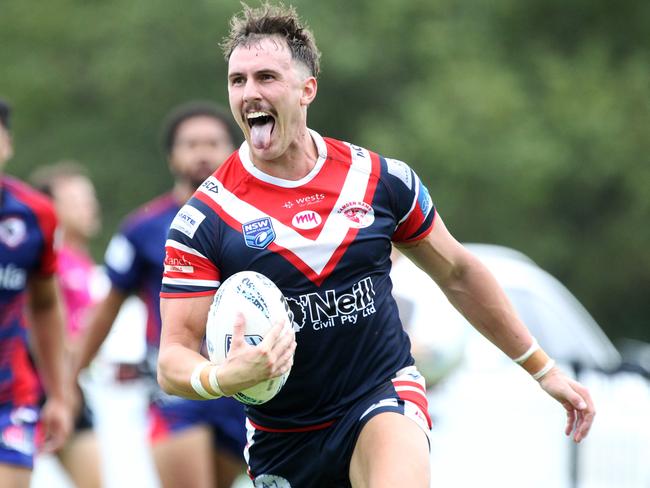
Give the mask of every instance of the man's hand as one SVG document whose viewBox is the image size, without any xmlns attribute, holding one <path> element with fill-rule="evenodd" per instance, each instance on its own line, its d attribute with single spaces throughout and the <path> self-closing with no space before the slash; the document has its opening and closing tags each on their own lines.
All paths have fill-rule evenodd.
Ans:
<svg viewBox="0 0 650 488">
<path fill-rule="evenodd" d="M 233 338 L 226 360 L 220 368 L 219 381 L 222 390 L 227 395 L 231 395 L 265 380 L 280 376 L 288 371 L 293 364 L 293 356 L 296 346 L 295 331 L 283 322 L 276 322 L 266 335 L 260 344 L 253 346 L 245 342 L 245 320 L 242 314 L 239 314 L 233 326 Z"/>
<path fill-rule="evenodd" d="M 594 404 L 587 389 L 582 385 L 576 381 L 568 377 L 558 368 L 555 367 L 540 379 L 540 386 L 551 396 L 562 404 L 567 412 L 567 424 L 565 429 L 565 433 L 568 437 L 572 432 L 574 442 L 578 443 L 582 441 L 588 434 L 596 414 Z"/>
<path fill-rule="evenodd" d="M 42 448 L 42 452 L 50 453 L 56 451 L 62 447 L 66 441 L 72 429 L 72 418 L 71 411 L 68 404 L 63 399 L 48 398 L 41 411 L 41 423 L 45 440 Z"/>
</svg>

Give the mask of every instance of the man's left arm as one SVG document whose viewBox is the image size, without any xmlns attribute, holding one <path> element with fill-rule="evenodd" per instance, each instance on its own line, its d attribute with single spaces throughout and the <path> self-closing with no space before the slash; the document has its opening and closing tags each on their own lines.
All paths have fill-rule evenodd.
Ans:
<svg viewBox="0 0 650 488">
<path fill-rule="evenodd" d="M 41 413 L 41 420 L 46 436 L 45 451 L 55 451 L 62 446 L 71 430 L 72 420 L 69 406 L 67 402 L 65 357 L 64 348 L 64 323 L 61 303 L 55 276 L 34 276 L 30 278 L 29 287 L 29 300 L 31 343 L 35 353 L 39 373 L 45 387 L 47 399 Z"/>
<path fill-rule="evenodd" d="M 482 262 L 463 247 L 447 230 L 440 216 L 437 215 L 432 231 L 424 238 L 411 244 L 398 244 L 399 249 L 433 278 L 450 301 L 476 329 L 511 358 L 516 359 L 537 379 L 544 390 L 563 405 L 567 412 L 567 425 L 565 431 L 567 435 L 573 434 L 574 442 L 579 442 L 586 437 L 592 424 L 595 413 L 594 405 L 586 388 L 563 373 L 537 346 L 533 337 L 518 316 L 512 304 L 492 274 Z"/>
</svg>

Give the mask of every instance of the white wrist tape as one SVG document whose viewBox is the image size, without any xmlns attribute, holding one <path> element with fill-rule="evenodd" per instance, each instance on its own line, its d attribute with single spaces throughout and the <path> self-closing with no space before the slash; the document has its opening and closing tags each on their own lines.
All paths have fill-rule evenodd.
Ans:
<svg viewBox="0 0 650 488">
<path fill-rule="evenodd" d="M 533 341 L 527 351 L 525 352 L 520 356 L 512 360 L 518 364 L 522 364 L 533 355 L 535 351 L 539 350 L 539 345 L 536 339 L 537 338 L 533 338 Z"/>
<path fill-rule="evenodd" d="M 218 395 L 222 396 L 226 396 L 220 386 L 218 382 L 217 373 L 218 368 L 215 366 L 213 366 L 210 371 L 209 374 L 209 380 L 210 386 Z"/>
<path fill-rule="evenodd" d="M 212 399 L 219 398 L 219 395 L 215 395 L 211 394 L 206 390 L 201 381 L 201 373 L 205 367 L 211 364 L 208 360 L 197 365 L 194 369 L 191 376 L 190 382 L 192 387 L 196 393 L 200 396 L 205 399 Z"/>
<path fill-rule="evenodd" d="M 539 380 L 544 376 L 555 366 L 555 362 L 553 359 L 549 359 L 545 366 L 539 371 L 531 376 L 536 380 Z"/>
</svg>

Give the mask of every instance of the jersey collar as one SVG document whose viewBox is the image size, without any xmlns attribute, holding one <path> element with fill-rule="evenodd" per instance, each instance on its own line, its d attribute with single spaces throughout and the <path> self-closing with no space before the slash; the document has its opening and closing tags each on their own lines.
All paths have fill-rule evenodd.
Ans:
<svg viewBox="0 0 650 488">
<path fill-rule="evenodd" d="M 278 186 L 288 188 L 296 188 L 308 183 L 318 174 L 324 163 L 327 157 L 327 147 L 323 138 L 314 130 L 308 129 L 313 140 L 317 148 L 318 154 L 318 159 L 315 165 L 309 173 L 299 180 L 288 180 L 272 176 L 265 173 L 258 169 L 252 162 L 250 158 L 250 149 L 248 143 L 244 141 L 239 150 L 239 157 L 243 166 L 249 174 L 262 181 Z"/>
</svg>

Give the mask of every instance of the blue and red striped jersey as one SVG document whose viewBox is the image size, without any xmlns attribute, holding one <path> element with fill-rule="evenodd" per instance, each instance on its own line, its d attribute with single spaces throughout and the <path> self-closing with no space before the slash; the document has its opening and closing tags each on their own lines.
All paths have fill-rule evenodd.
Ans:
<svg viewBox="0 0 650 488">
<path fill-rule="evenodd" d="M 31 275 L 51 276 L 56 270 L 56 253 L 54 247 L 54 236 L 57 223 L 54 208 L 46 197 L 19 180 L 6 176 L 0 176 L 0 404 L 24 405 L 37 403 L 39 396 L 39 388 L 37 378 L 28 354 L 28 347 L 25 310 L 28 280 Z"/>
<path fill-rule="evenodd" d="M 169 227 L 180 207 L 170 192 L 158 197 L 143 205 L 125 218 L 118 231 L 112 238 L 105 253 L 105 264 L 112 286 L 124 292 L 137 294 L 144 302 L 147 312 L 146 340 L 149 347 L 158 348 L 160 339 L 161 321 L 159 307 L 159 297 L 165 252 L 165 241 Z"/>
<path fill-rule="evenodd" d="M 276 283 L 291 305 L 298 344 L 290 377 L 280 393 L 266 404 L 248 408 L 248 417 L 258 425 L 274 429 L 299 429 L 322 425 L 340 416 L 351 403 L 391 377 L 401 368 L 413 364 L 409 340 L 400 323 L 389 276 L 391 243 L 420 240 L 431 231 L 436 213 L 427 189 L 409 166 L 400 161 L 383 157 L 357 146 L 332 139 L 325 139 L 311 131 L 320 157 L 309 175 L 297 181 L 289 181 L 267 175 L 253 166 L 246 142 L 199 189 L 172 222 L 166 245 L 165 269 L 161 297 L 173 298 L 214 294 L 220 283 L 238 271 L 251 270 L 264 274 Z"/>
</svg>

